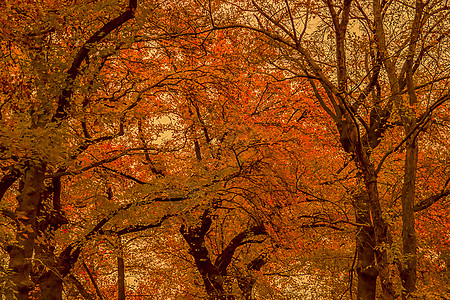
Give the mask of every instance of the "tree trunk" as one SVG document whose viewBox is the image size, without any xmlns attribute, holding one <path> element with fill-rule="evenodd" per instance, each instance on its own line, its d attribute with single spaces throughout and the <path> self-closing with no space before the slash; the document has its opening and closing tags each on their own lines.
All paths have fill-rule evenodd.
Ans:
<svg viewBox="0 0 450 300">
<path fill-rule="evenodd" d="M 119 235 L 119 251 L 117 259 L 118 269 L 118 283 L 117 281 L 118 287 L 118 300 L 125 300 L 125 270 L 123 254 L 123 250 L 121 241 L 121 237 Z"/>
<path fill-rule="evenodd" d="M 54 232 L 69 221 L 63 215 L 60 201 L 61 191 L 61 185 L 60 178 L 54 178 L 51 185 L 41 195 L 41 199 L 37 213 L 38 218 L 37 223 L 38 240 L 35 246 L 35 250 L 34 265 L 32 273 L 32 281 L 39 285 L 40 293 L 37 299 L 44 300 L 62 300 L 63 282 L 63 277 L 67 274 L 62 274 L 61 260 L 54 254 L 55 248 Z"/>
<path fill-rule="evenodd" d="M 210 227 L 212 222 L 210 217 L 206 211 L 205 212 L 202 217 L 200 226 L 194 226 L 186 228 L 184 225 L 180 228 L 180 231 L 190 248 L 190 253 L 193 257 L 197 268 L 202 277 L 209 300 L 230 300 L 233 298 L 228 298 L 225 294 L 224 285 L 223 287 L 224 280 L 222 276 L 220 275 L 219 270 L 211 261 L 205 242 L 205 236 Z"/>
<path fill-rule="evenodd" d="M 364 183 L 367 194 L 367 203 L 370 209 L 371 217 L 371 221 L 374 231 L 374 252 L 377 264 L 376 265 L 382 289 L 382 300 L 392 300 L 395 298 L 395 294 L 391 274 L 391 264 L 388 257 L 388 251 L 391 245 L 388 225 L 382 215 L 382 210 L 379 196 L 378 187 L 377 174 L 375 169 L 369 158 L 369 153 L 365 147 L 360 143 L 356 143 L 355 152 L 355 156 L 358 167 L 362 174 L 364 179 Z"/>
<path fill-rule="evenodd" d="M 62 278 L 59 275 L 52 271 L 47 271 L 40 279 L 39 287 L 40 291 L 40 295 L 39 299 L 46 300 L 62 300 L 63 282 Z"/>
<path fill-rule="evenodd" d="M 404 179 L 402 191 L 402 219 L 403 223 L 402 230 L 403 252 L 403 260 L 401 266 L 400 276 L 402 281 L 402 296 L 403 300 L 409 299 L 416 288 L 417 246 L 415 227 L 414 204 L 418 155 L 418 146 L 416 140 L 419 131 L 415 132 L 417 123 L 416 112 L 415 108 L 418 101 L 413 76 L 413 62 L 416 50 L 417 42 L 420 35 L 423 10 L 426 4 L 421 1 L 417 1 L 416 4 L 414 21 L 412 25 L 409 49 L 405 65 L 406 72 L 405 81 L 407 89 L 409 102 L 405 110 L 404 123 L 405 132 L 406 136 L 413 135 L 406 141 L 406 152 L 404 172 Z"/>
<path fill-rule="evenodd" d="M 54 246 L 48 246 L 53 244 L 52 238 L 48 238 L 46 242 L 41 244 L 37 244 L 35 250 L 35 265 L 33 269 L 32 279 L 39 287 L 40 292 L 38 298 L 40 300 L 62 300 L 63 282 L 63 275 L 59 271 L 59 266 L 58 259 L 54 253 Z"/>
<path fill-rule="evenodd" d="M 382 289 L 382 300 L 392 300 L 395 298 L 395 294 L 391 274 L 391 264 L 388 258 L 388 250 L 391 246 L 391 242 L 389 236 L 388 226 L 382 215 L 382 213 L 377 185 L 377 180 L 372 165 L 370 169 L 374 172 L 369 172 L 365 174 L 365 183 L 368 194 L 370 209 L 372 216 L 372 220 L 375 240 L 374 247 L 378 273 Z"/>
<path fill-rule="evenodd" d="M 38 208 L 44 188 L 45 163 L 28 162 L 24 175 L 19 187 L 20 193 L 17 197 L 18 205 L 15 211 L 18 222 L 18 227 L 16 235 L 16 242 L 8 244 L 6 248 L 9 255 L 9 268 L 11 271 L 11 280 L 15 286 L 14 291 L 18 300 L 25 300 L 29 299 L 29 293 L 34 286 L 30 278 L 32 265 L 32 259 L 35 248 L 35 241 L 37 234 L 36 219 Z M 7 297 L 8 300 L 13 298 L 12 292 Z"/>
<path fill-rule="evenodd" d="M 87 292 L 85 288 L 73 274 L 70 274 L 68 278 L 74 285 L 77 289 L 80 295 L 86 300 L 94 300 L 94 298 Z"/>
<path fill-rule="evenodd" d="M 378 275 L 375 264 L 374 241 L 374 230 L 371 224 L 370 211 L 368 204 L 368 197 L 366 191 L 361 191 L 354 196 L 354 202 L 356 218 L 356 222 L 364 225 L 359 227 L 356 237 L 356 247 L 358 256 L 357 257 L 358 261 L 356 270 L 358 275 L 357 300 L 375 300 L 376 296 L 376 283 Z"/>
<path fill-rule="evenodd" d="M 85 271 L 86 271 L 95 290 L 98 298 L 101 300 L 103 300 L 104 299 L 102 295 L 96 280 L 93 275 L 89 268 L 83 260 L 83 264 L 82 262 Z"/>
<path fill-rule="evenodd" d="M 406 152 L 404 182 L 402 192 L 402 217 L 403 225 L 402 230 L 403 252 L 403 259 L 401 266 L 400 276 L 402 281 L 403 290 L 402 291 L 402 296 L 403 300 L 409 299 L 411 295 L 416 289 L 417 248 L 416 234 L 415 229 L 414 203 L 415 191 L 415 183 L 417 167 L 418 153 L 418 148 L 415 139 L 410 139 L 407 143 L 406 148 Z M 407 132 L 415 127 L 415 123 L 414 121 L 407 126 Z"/>
<path fill-rule="evenodd" d="M 264 234 L 265 230 L 262 225 L 256 226 L 239 234 L 232 239 L 229 244 L 216 259 L 215 263 L 212 263 L 205 241 L 205 237 L 212 224 L 212 220 L 208 210 L 205 210 L 201 218 L 201 223 L 194 226 L 186 227 L 185 225 L 181 225 L 180 232 L 190 247 L 190 253 L 193 257 L 197 268 L 202 277 L 209 300 L 234 300 L 235 296 L 227 292 L 225 283 L 227 272 L 227 268 L 230 263 L 235 251 L 242 243 L 244 239 L 250 236 Z"/>
</svg>

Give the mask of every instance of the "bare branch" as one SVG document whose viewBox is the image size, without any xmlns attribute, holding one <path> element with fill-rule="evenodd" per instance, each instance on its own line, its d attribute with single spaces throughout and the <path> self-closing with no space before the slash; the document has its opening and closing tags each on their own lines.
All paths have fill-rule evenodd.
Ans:
<svg viewBox="0 0 450 300">
<path fill-rule="evenodd" d="M 425 199 L 414 205 L 414 212 L 419 212 L 428 208 L 441 199 L 447 197 L 449 194 L 450 196 L 450 190 L 445 190 L 447 191 L 443 191 L 435 195 L 429 197 Z"/>
<path fill-rule="evenodd" d="M 94 287 L 98 297 L 101 299 L 99 300 L 104 300 L 104 299 L 101 293 L 97 283 L 94 277 L 93 276 L 91 271 L 84 261 L 83 262 L 83 266 L 86 272 L 87 272 L 92 284 L 93 284 Z"/>
<path fill-rule="evenodd" d="M 263 224 L 259 224 L 252 227 L 251 228 L 240 233 L 233 238 L 227 246 L 216 259 L 214 264 L 218 269 L 220 274 L 225 275 L 227 267 L 230 264 L 236 249 L 245 243 L 245 240 L 253 236 L 259 235 L 263 235 L 267 234 Z"/>
</svg>

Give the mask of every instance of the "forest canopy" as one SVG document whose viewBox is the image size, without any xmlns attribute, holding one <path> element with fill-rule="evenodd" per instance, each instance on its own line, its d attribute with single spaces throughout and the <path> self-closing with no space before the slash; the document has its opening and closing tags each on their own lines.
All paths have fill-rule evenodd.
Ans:
<svg viewBox="0 0 450 300">
<path fill-rule="evenodd" d="M 448 299 L 450 282 L 450 3 L 440 0 L 268 0 L 4 0 L 0 2 L 0 160 L 0 296 L 5 300 L 204 299 L 214 300 L 261 299 Z"/>
</svg>

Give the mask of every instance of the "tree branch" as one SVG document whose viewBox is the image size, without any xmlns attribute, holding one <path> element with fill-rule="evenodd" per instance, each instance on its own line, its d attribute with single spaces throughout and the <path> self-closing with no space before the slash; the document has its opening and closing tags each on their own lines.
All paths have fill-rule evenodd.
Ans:
<svg viewBox="0 0 450 300">
<path fill-rule="evenodd" d="M 441 199 L 447 197 L 450 193 L 450 189 L 447 189 L 447 187 L 450 182 L 450 177 L 445 183 L 443 188 L 441 192 L 437 194 L 431 196 L 425 199 L 424 199 L 414 206 L 414 212 L 418 212 L 428 208 L 429 207 Z"/>
<path fill-rule="evenodd" d="M 83 266 L 86 272 L 87 272 L 90 279 L 94 287 L 98 297 L 101 299 L 99 300 L 104 300 L 104 299 L 101 293 L 97 283 L 95 279 L 92 274 L 91 270 L 88 267 L 84 261 L 83 262 Z"/>
<path fill-rule="evenodd" d="M 248 237 L 259 235 L 263 235 L 267 234 L 266 229 L 265 231 L 264 225 L 260 224 L 252 227 L 251 228 L 240 233 L 233 238 L 227 246 L 222 252 L 216 259 L 214 265 L 218 268 L 220 275 L 226 275 L 226 270 L 232 259 L 235 252 L 237 248 L 244 244 L 244 240 L 250 238 Z"/>
<path fill-rule="evenodd" d="M 84 287 L 76 277 L 72 274 L 70 274 L 69 277 L 69 279 L 74 285 L 78 290 L 82 297 L 86 300 L 94 300 L 94 298 L 88 293 Z"/>
<path fill-rule="evenodd" d="M 100 166 L 101 168 L 112 172 L 120 175 L 126 178 L 139 184 L 147 184 L 147 182 L 142 181 L 130 175 L 124 173 L 120 171 L 116 170 L 113 169 L 105 166 Z"/>
<path fill-rule="evenodd" d="M 80 253 L 84 244 L 88 241 L 92 239 L 96 234 L 102 233 L 102 229 L 105 224 L 120 212 L 124 211 L 132 207 L 137 207 L 150 204 L 156 202 L 161 202 L 182 201 L 186 199 L 185 197 L 175 197 L 171 198 L 167 197 L 160 197 L 156 198 L 151 198 L 141 201 L 128 203 L 120 206 L 115 210 L 111 212 L 102 218 L 92 230 L 91 230 L 80 239 L 72 243 L 64 249 L 61 253 L 59 257 L 62 267 L 60 274 L 65 277 L 69 272 L 73 265 L 78 259 Z M 124 228 L 122 234 L 129 233 L 126 231 L 133 232 L 144 230 L 143 227 L 135 226 L 130 226 L 130 228 Z M 165 215 L 158 223 L 149 225 L 141 225 L 144 226 L 148 226 L 148 228 L 156 227 L 166 219 L 173 215 Z"/>
<path fill-rule="evenodd" d="M 95 45 L 103 40 L 106 36 L 129 20 L 134 18 L 137 5 L 137 0 L 130 0 L 127 8 L 122 14 L 105 24 L 88 39 L 78 52 L 73 61 L 71 67 L 67 72 L 67 77 L 66 84 L 58 100 L 58 106 L 56 111 L 52 118 L 52 123 L 63 119 L 67 116 L 67 109 L 70 105 L 69 100 L 73 93 L 73 83 L 79 74 L 81 65 L 88 57 L 89 52 Z"/>
<path fill-rule="evenodd" d="M 144 225 L 132 225 L 116 231 L 112 232 L 110 232 L 118 236 L 124 235 L 129 233 L 138 232 L 153 228 L 160 227 L 163 223 L 166 220 L 172 217 L 177 216 L 177 214 L 167 214 L 162 217 L 157 223 Z"/>
</svg>

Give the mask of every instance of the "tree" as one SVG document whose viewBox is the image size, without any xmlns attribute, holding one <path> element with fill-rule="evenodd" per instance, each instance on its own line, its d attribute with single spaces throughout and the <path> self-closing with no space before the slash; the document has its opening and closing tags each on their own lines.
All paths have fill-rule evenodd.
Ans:
<svg viewBox="0 0 450 300">
<path fill-rule="evenodd" d="M 287 78 L 306 78 L 314 89 L 316 98 L 335 124 L 343 150 L 351 155 L 364 181 L 364 188 L 367 193 L 366 203 L 370 209 L 373 229 L 374 251 L 377 273 L 372 276 L 380 278 L 383 299 L 393 299 L 397 296 L 393 281 L 392 234 L 380 190 L 379 181 L 390 158 L 398 151 L 404 151 L 403 184 L 401 196 L 402 235 L 403 255 L 396 260 L 403 288 L 402 293 L 404 299 L 411 297 L 416 288 L 417 246 L 415 224 L 415 211 L 425 203 L 434 203 L 448 195 L 447 177 L 440 177 L 441 191 L 427 198 L 415 200 L 416 195 L 419 145 L 430 143 L 422 138 L 427 127 L 432 125 L 433 115 L 447 112 L 438 109 L 444 106 L 449 98 L 448 83 L 447 65 L 441 54 L 446 48 L 448 33 L 445 28 L 449 9 L 445 3 L 431 1 L 410 3 L 345 1 L 328 1 L 300 3 L 287 1 L 278 1 L 263 3 L 252 2 L 240 2 L 232 11 L 233 18 L 220 16 L 220 4 L 208 12 L 212 19 L 212 26 L 217 29 L 240 28 L 255 31 L 278 51 L 278 56 L 268 60 L 267 64 L 285 71 Z M 387 133 L 397 133 L 401 136 L 395 142 L 387 138 Z M 360 297 L 367 293 L 360 289 Z M 385 145 L 387 139 L 393 146 Z M 365 280 L 360 272 L 359 280 Z"/>
<path fill-rule="evenodd" d="M 125 64 L 123 59 L 131 57 L 130 52 L 156 37 L 145 39 L 138 36 L 136 16 L 137 0 L 132 0 L 123 4 L 114 2 L 109 5 L 58 1 L 32 4 L 24 1 L 6 2 L 2 4 L 6 12 L 2 20 L 2 51 L 5 55 L 2 60 L 2 169 L 1 190 L 3 213 L 11 222 L 5 248 L 9 256 L 9 273 L 6 281 L 11 283 L 11 289 L 5 291 L 7 298 L 29 299 L 31 291 L 37 286 L 40 299 L 61 299 L 63 278 L 68 275 L 78 258 L 85 244 L 103 229 L 104 225 L 119 213 L 132 207 L 162 201 L 180 201 L 182 197 L 157 197 L 151 201 L 119 205 L 110 199 L 114 208 L 107 212 L 92 229 L 71 243 L 62 246 L 55 240 L 63 227 L 69 223 L 68 216 L 76 205 L 72 199 L 64 197 L 69 193 L 63 189 L 71 184 L 65 177 L 76 176 L 95 182 L 95 171 L 102 167 L 108 169 L 107 164 L 137 154 L 153 155 L 168 150 L 163 147 L 136 146 L 141 140 L 131 138 L 134 124 L 126 123 L 141 102 L 145 93 L 155 92 L 163 86 L 182 80 L 176 72 L 162 71 L 154 78 L 138 78 L 130 73 L 131 68 L 139 74 L 138 66 L 149 67 L 144 64 L 134 64 L 129 60 Z M 142 5 L 138 19 L 152 18 L 150 6 Z M 55 253 L 56 246 L 65 247 L 61 252 Z M 155 29 L 152 33 L 163 35 L 162 30 Z M 91 15 L 93 22 L 86 20 L 84 15 Z M 118 142 L 128 136 L 128 144 Z M 126 177 L 126 172 L 117 172 Z M 101 195 L 90 194 L 95 198 Z M 133 176 L 128 177 L 140 182 Z M 103 193 L 109 195 L 106 188 Z"/>
<path fill-rule="evenodd" d="M 149 295 L 160 285 L 160 297 L 228 299 L 260 297 L 285 297 L 286 293 L 302 295 L 299 273 L 304 272 L 318 283 L 318 293 L 331 299 L 353 292 L 353 270 L 358 274 L 358 299 L 376 299 L 375 281 L 380 284 L 383 299 L 428 295 L 421 282 L 436 280 L 426 288 L 444 287 L 438 276 L 426 271 L 425 264 L 438 270 L 440 264 L 428 258 L 418 263 L 425 250 L 444 259 L 446 241 L 439 233 L 448 222 L 448 119 L 448 5 L 440 1 L 392 2 L 343 0 L 339 1 L 182 1 L 118 1 L 95 2 L 89 1 L 3 2 L 2 29 L 0 132 L 1 173 L 0 186 L 2 223 L 7 224 L 0 231 L 9 264 L 3 272 L 2 293 L 8 299 L 62 299 L 63 289 L 70 290 L 69 299 L 78 293 L 86 299 Z M 126 282 L 127 274 L 138 274 L 139 282 L 135 291 Z M 146 264 L 152 272 L 146 276 L 135 264 Z M 426 224 L 430 218 L 443 220 L 443 225 Z M 145 249 L 145 255 L 138 255 L 136 248 Z"/>
</svg>

